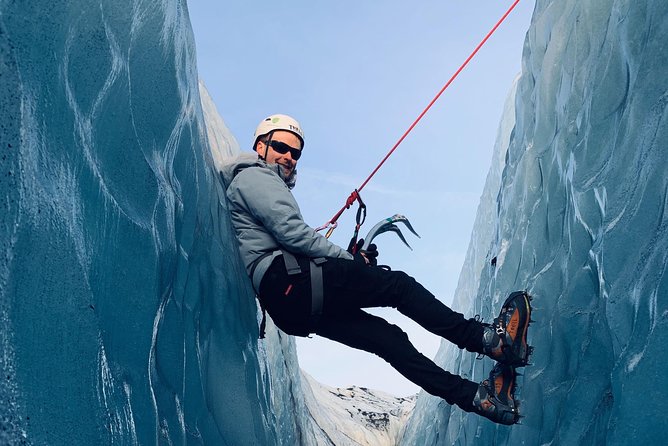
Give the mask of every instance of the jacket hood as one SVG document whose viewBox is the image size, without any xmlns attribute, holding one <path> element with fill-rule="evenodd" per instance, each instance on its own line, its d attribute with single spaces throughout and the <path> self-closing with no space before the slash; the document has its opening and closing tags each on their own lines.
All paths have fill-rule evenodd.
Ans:
<svg viewBox="0 0 668 446">
<path fill-rule="evenodd" d="M 263 160 L 258 158 L 257 153 L 242 153 L 237 156 L 228 160 L 221 165 L 220 173 L 227 188 L 236 175 L 242 170 L 249 167 L 264 167 L 273 171 L 285 182 L 289 189 L 292 189 L 296 183 L 296 175 L 297 171 L 295 168 L 289 177 L 284 176 L 281 166 L 274 164 L 268 164 Z"/>
<path fill-rule="evenodd" d="M 255 153 L 241 153 L 235 157 L 224 161 L 221 166 L 220 173 L 226 186 L 230 186 L 229 185 L 239 171 L 251 166 L 266 166 L 266 163 L 259 159 Z"/>
</svg>

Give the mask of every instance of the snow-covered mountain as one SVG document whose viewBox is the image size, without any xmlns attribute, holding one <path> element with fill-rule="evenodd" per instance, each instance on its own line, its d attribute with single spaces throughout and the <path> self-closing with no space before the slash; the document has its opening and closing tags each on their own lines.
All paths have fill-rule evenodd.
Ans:
<svg viewBox="0 0 668 446">
<path fill-rule="evenodd" d="M 303 372 L 303 377 L 310 388 L 305 390 L 309 404 L 309 409 L 315 420 L 332 444 L 341 445 L 394 445 L 398 444 L 403 427 L 415 404 L 416 396 L 408 397 L 396 397 L 376 390 L 354 386 L 343 388 L 332 388 L 319 383 Z M 312 394 L 308 395 L 310 389 Z"/>
</svg>

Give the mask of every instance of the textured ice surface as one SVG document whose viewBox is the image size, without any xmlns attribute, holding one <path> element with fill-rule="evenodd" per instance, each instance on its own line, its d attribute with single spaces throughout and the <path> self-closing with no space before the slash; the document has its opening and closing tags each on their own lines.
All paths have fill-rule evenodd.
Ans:
<svg viewBox="0 0 668 446">
<path fill-rule="evenodd" d="M 427 395 L 421 396 L 402 442 L 406 444 L 528 444 L 600 445 L 659 444 L 668 436 L 668 420 L 660 403 L 668 397 L 663 381 L 668 355 L 665 344 L 668 339 L 668 215 L 665 210 L 668 198 L 668 50 L 668 3 L 661 1 L 568 0 L 552 1 L 538 0 L 526 43 L 516 98 L 516 120 L 509 143 L 500 188 L 487 184 L 454 304 L 458 310 L 490 320 L 508 292 L 527 288 L 534 296 L 535 315 L 529 341 L 537 347 L 533 362 L 520 382 L 525 418 L 522 426 L 498 427 L 488 421 L 452 408 Z M 474 361 L 470 353 L 462 353 L 444 343 L 438 359 L 446 367 L 479 382 L 493 366 L 489 360 Z M 498 195 L 493 201 L 488 194 L 496 188 Z M 502 125 L 502 134 L 512 130 Z M 496 256 L 496 268 L 490 262 Z"/>
<path fill-rule="evenodd" d="M 199 81 L 199 88 L 203 112 L 205 123 L 206 121 L 207 136 L 216 169 L 220 170 L 225 159 L 233 156 L 239 153 L 239 147 L 238 143 L 225 124 L 218 112 L 214 102 L 210 96 L 203 82 Z"/>
<path fill-rule="evenodd" d="M 256 305 L 235 252 L 229 246 L 232 236 L 225 208 L 220 206 L 223 195 L 208 153 L 198 90 L 193 40 L 184 1 L 57 1 L 1 2 L 0 47 L 2 58 L 2 115 L 0 245 L 1 396 L 1 443 L 15 443 L 25 437 L 32 444 L 278 444 L 282 436 L 272 417 L 272 397 L 257 347 Z"/>
</svg>

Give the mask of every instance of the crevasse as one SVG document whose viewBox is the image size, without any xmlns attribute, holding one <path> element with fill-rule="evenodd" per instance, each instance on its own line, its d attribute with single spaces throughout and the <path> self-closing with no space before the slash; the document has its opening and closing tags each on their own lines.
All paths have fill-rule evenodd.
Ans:
<svg viewBox="0 0 668 446">
<path fill-rule="evenodd" d="M 595 0 L 538 0 L 525 45 L 523 68 L 501 124 L 493 160 L 453 307 L 490 320 L 501 301 L 513 289 L 528 289 L 534 296 L 535 314 L 530 339 L 537 351 L 520 384 L 524 418 L 522 426 L 500 427 L 422 393 L 401 435 L 402 402 L 366 389 L 323 389 L 299 371 L 293 340 L 270 328 L 266 341 L 257 342 L 258 316 L 254 296 L 236 252 L 215 162 L 236 152 L 236 143 L 198 86 L 193 39 L 184 0 L 1 2 L 0 7 L 0 54 L 2 133 L 0 161 L 0 444 L 305 444 L 391 444 L 400 434 L 400 444 L 599 444 L 658 443 L 668 435 L 668 424 L 659 404 L 668 394 L 661 382 L 666 361 L 667 305 L 667 119 L 668 5 L 665 1 Z M 446 368 L 480 381 L 493 365 L 444 344 L 436 359 Z M 344 400 L 368 415 L 342 424 L 340 400 Z M 387 425 L 382 410 L 395 414 Z"/>
</svg>

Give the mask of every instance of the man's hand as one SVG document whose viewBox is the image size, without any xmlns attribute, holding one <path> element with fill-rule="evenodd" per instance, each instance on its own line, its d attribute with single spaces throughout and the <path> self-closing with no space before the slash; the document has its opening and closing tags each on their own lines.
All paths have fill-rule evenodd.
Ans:
<svg viewBox="0 0 668 446">
<path fill-rule="evenodd" d="M 376 244 L 370 244 L 367 250 L 361 250 L 364 243 L 364 239 L 360 239 L 355 246 L 354 260 L 361 261 L 368 265 L 375 266 L 377 265 L 378 252 Z"/>
<path fill-rule="evenodd" d="M 377 266 L 377 258 L 379 254 L 378 250 L 376 245 L 372 243 L 368 246 L 367 250 L 363 250 L 361 251 L 362 255 L 366 258 L 368 262 L 367 263 L 373 266 Z"/>
</svg>

